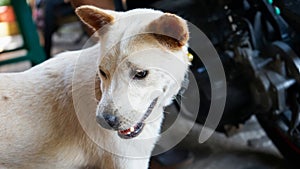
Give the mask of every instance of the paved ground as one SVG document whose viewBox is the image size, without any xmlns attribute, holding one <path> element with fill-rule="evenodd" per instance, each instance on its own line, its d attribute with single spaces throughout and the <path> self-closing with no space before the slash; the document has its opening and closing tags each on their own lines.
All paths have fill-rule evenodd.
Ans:
<svg viewBox="0 0 300 169">
<path fill-rule="evenodd" d="M 198 142 L 199 135 L 202 128 L 200 124 L 195 124 L 190 132 L 180 144 L 179 147 L 181 148 L 190 150 L 194 154 L 195 158 L 194 162 L 190 165 L 181 167 L 187 169 L 292 169 L 286 163 L 272 143 L 267 137 L 265 133 L 257 122 L 253 116 L 243 127 L 240 132 L 229 138 L 226 137 L 222 134 L 218 133 L 214 133 L 208 141 L 202 144 Z M 185 131 L 186 126 L 192 125 L 190 121 L 182 119 L 177 127 L 174 131 L 176 131 L 175 135 Z M 176 118 L 175 113 L 167 113 L 167 119 L 172 119 Z M 167 111 L 173 112 L 172 108 Z M 172 122 L 173 120 L 167 120 Z"/>
<path fill-rule="evenodd" d="M 272 143 L 266 136 L 264 132 L 253 117 L 251 120 L 247 122 L 242 131 L 227 139 L 223 134 L 216 133 L 206 142 L 201 145 L 198 141 L 198 136 L 202 126 L 195 124 L 191 131 L 180 144 L 180 148 L 192 151 L 195 157 L 194 162 L 188 166 L 181 167 L 187 169 L 290 169 L 290 167 L 286 165 L 284 161 Z M 81 42 L 76 44 L 72 42 L 80 35 L 80 25 L 75 24 L 62 28 L 60 35 L 56 34 L 54 38 L 55 43 L 54 44 L 53 53 L 57 53 L 66 50 L 79 49 L 83 43 L 84 45 L 84 40 Z M 0 67 L 0 72 L 20 71 L 30 67 L 30 63 L 20 63 L 22 64 L 17 64 Z M 173 134 L 176 135 L 182 133 L 185 128 L 189 125 L 194 125 L 189 121 L 183 119 L 179 121 L 179 125 L 175 128 Z M 167 122 L 164 126 L 168 126 L 167 123 L 172 124 L 172 119 L 176 118 L 176 114 L 170 107 L 167 114 Z M 0 58 L 6 57 L 0 55 Z M 171 135 L 170 139 L 172 139 Z"/>
</svg>

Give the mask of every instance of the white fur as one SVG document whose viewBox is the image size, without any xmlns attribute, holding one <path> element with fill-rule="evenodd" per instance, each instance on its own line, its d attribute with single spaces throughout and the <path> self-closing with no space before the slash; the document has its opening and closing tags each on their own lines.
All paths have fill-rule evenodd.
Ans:
<svg viewBox="0 0 300 169">
<path fill-rule="evenodd" d="M 142 31 L 137 27 L 142 27 L 158 17 L 154 17 L 149 19 L 134 17 L 135 24 L 130 25 L 114 24 L 101 39 L 99 43 L 89 48 L 83 50 L 63 53 L 58 56 L 28 70 L 21 73 L 12 73 L 0 74 L 0 168 L 15 169 L 75 169 L 88 168 L 111 169 L 144 169 L 148 167 L 149 158 L 159 135 L 160 127 L 163 117 L 163 107 L 171 103 L 172 98 L 178 91 L 187 69 L 186 50 L 183 46 L 181 50 L 172 51 L 163 46 L 153 38 L 147 36 L 146 39 L 132 38 L 123 38 L 129 34 L 134 34 Z M 143 158 L 133 158 L 118 156 L 106 151 L 101 147 L 92 141 L 96 141 L 88 135 L 77 119 L 73 97 L 74 85 L 83 86 L 94 83 L 95 67 L 86 63 L 96 63 L 99 58 L 99 51 L 102 58 L 99 64 L 110 74 L 110 79 L 101 79 L 101 93 L 102 97 L 99 101 L 96 112 L 90 112 L 85 115 L 83 121 L 95 122 L 95 115 L 108 106 L 113 109 L 119 109 L 116 113 L 120 118 L 124 129 L 134 125 L 143 115 L 154 98 L 159 96 L 159 100 L 151 115 L 147 120 L 144 130 L 137 138 L 126 140 L 119 138 L 115 131 L 107 130 L 97 126 L 96 138 L 110 150 L 126 155 L 141 153 Z M 133 81 L 129 75 L 130 66 L 128 62 L 132 63 L 142 69 L 147 69 L 150 73 L 145 80 Z M 74 83 L 73 77 L 75 69 L 81 80 Z M 154 138 L 143 144 L 137 140 L 144 138 Z M 160 16 L 164 13 L 145 10 L 147 12 L 152 12 Z M 117 41 L 122 41 L 118 46 L 111 48 Z M 143 9 L 135 12 L 143 13 Z M 113 101 L 113 106 L 107 104 Z M 77 61 L 84 58 L 82 63 Z M 133 12 L 128 14 L 132 16 Z"/>
</svg>

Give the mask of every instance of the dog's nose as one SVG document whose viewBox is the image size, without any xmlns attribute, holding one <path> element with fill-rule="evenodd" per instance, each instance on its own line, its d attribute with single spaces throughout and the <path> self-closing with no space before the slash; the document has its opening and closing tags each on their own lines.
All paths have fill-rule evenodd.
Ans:
<svg viewBox="0 0 300 169">
<path fill-rule="evenodd" d="M 96 118 L 98 123 L 103 127 L 107 129 L 111 129 L 118 130 L 119 126 L 120 126 L 119 119 L 115 116 L 110 114 L 104 113 L 103 112 L 102 116 L 97 116 Z"/>
<path fill-rule="evenodd" d="M 104 113 L 103 116 L 105 120 L 108 124 L 108 125 L 114 129 L 118 128 L 119 126 L 119 121 L 117 117 L 113 115 L 107 114 Z"/>
</svg>

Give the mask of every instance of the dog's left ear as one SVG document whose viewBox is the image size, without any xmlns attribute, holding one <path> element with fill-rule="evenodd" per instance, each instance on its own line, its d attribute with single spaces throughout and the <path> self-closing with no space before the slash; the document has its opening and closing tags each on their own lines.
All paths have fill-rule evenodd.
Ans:
<svg viewBox="0 0 300 169">
<path fill-rule="evenodd" d="M 94 31 L 98 31 L 100 29 L 104 26 L 113 22 L 114 20 L 114 12 L 112 11 L 105 10 L 89 5 L 85 5 L 78 7 L 75 11 L 76 13 L 82 21 L 84 23 L 88 26 L 92 28 Z"/>
<path fill-rule="evenodd" d="M 187 44 L 189 37 L 188 27 L 186 21 L 179 17 L 173 14 L 166 13 L 154 21 L 153 21 L 147 26 L 146 31 L 154 35 L 159 42 L 164 45 L 170 48 L 175 48 L 181 47 Z"/>
</svg>

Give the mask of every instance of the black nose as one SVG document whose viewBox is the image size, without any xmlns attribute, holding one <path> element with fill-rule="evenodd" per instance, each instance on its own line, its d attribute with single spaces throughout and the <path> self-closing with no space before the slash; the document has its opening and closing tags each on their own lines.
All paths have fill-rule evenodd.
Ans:
<svg viewBox="0 0 300 169">
<path fill-rule="evenodd" d="M 96 119 L 99 124 L 103 127 L 107 129 L 111 129 L 118 130 L 118 129 L 120 125 L 119 121 L 117 117 L 113 115 L 105 113 L 103 113 L 102 116 L 97 116 Z"/>
</svg>

